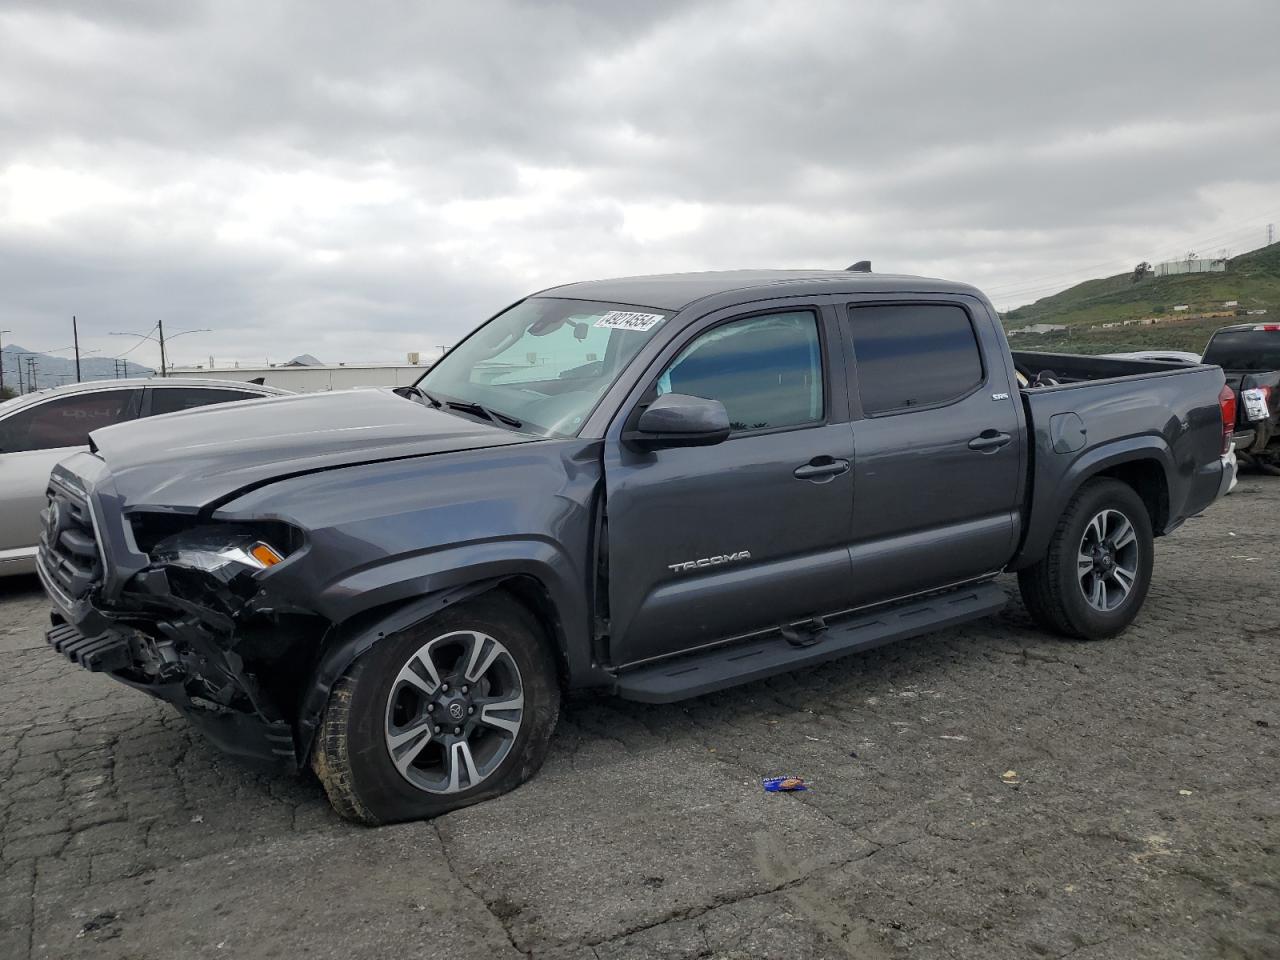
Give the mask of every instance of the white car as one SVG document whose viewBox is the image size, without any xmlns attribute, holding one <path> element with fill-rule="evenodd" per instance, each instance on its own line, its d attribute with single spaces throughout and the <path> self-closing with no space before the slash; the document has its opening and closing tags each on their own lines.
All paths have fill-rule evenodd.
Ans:
<svg viewBox="0 0 1280 960">
<path fill-rule="evenodd" d="M 91 381 L 44 390 L 0 403 L 0 576 L 33 571 L 40 529 L 40 512 L 44 505 L 50 471 L 57 462 L 87 447 L 89 432 L 122 421 L 175 412 L 211 404 L 284 395 L 289 391 L 241 382 L 202 379 L 162 378 Z"/>
</svg>

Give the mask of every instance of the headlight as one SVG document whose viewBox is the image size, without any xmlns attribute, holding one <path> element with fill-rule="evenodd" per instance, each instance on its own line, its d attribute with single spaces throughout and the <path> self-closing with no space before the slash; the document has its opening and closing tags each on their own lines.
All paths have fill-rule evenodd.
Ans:
<svg viewBox="0 0 1280 960">
<path fill-rule="evenodd" d="M 135 522 L 135 538 L 155 563 L 219 574 L 226 579 L 243 572 L 256 573 L 279 564 L 301 545 L 301 535 L 293 527 L 277 522 L 258 523 L 213 523 L 176 531 L 165 531 L 165 535 L 155 536 L 155 525 L 145 528 Z M 145 538 L 144 529 L 154 535 Z"/>
<path fill-rule="evenodd" d="M 177 548 L 171 556 L 164 557 L 171 563 L 209 572 L 216 572 L 232 564 L 256 570 L 266 569 L 282 561 L 285 557 L 267 542 L 259 540 L 250 544 L 229 546 L 219 550 Z"/>
</svg>

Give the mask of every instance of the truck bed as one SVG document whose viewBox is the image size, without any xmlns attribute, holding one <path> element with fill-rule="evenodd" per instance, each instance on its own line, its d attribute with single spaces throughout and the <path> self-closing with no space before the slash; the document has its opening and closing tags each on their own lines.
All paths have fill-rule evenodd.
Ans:
<svg viewBox="0 0 1280 960">
<path fill-rule="evenodd" d="M 1207 368 L 1202 364 L 1191 364 L 1172 362 L 1031 351 L 1010 351 L 1017 369 L 1032 380 L 1042 372 L 1049 372 L 1061 387 L 1086 382 L 1148 377 L 1159 375 L 1174 375 Z M 1054 389 L 1038 387 L 1034 389 Z"/>
<path fill-rule="evenodd" d="M 1024 539 L 1013 569 L 1041 553 L 1079 478 L 1107 468 L 1112 461 L 1125 466 L 1116 469 L 1160 471 L 1162 496 L 1148 505 L 1156 535 L 1169 532 L 1185 517 L 1199 513 L 1219 496 L 1222 425 L 1218 397 L 1225 378 L 1220 368 L 1209 365 L 1017 351 L 1012 354 L 1017 369 L 1030 379 L 1043 372 L 1057 381 L 1056 385 L 1023 387 L 1020 391 L 1029 434 L 1028 503 L 1023 523 Z"/>
</svg>

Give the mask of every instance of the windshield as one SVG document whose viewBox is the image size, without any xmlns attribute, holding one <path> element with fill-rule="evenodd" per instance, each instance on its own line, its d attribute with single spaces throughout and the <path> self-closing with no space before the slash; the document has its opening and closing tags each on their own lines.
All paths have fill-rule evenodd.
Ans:
<svg viewBox="0 0 1280 960">
<path fill-rule="evenodd" d="M 1280 330 L 1239 330 L 1216 333 L 1208 343 L 1203 359 L 1203 363 L 1221 366 L 1224 370 L 1256 372 L 1280 370 Z"/>
<path fill-rule="evenodd" d="M 495 415 L 521 421 L 523 430 L 549 435 L 575 435 L 600 398 L 640 349 L 672 314 L 668 311 L 622 304 L 550 298 L 530 298 L 501 313 L 476 331 L 426 373 L 416 385 L 440 403 L 478 404 Z"/>
</svg>

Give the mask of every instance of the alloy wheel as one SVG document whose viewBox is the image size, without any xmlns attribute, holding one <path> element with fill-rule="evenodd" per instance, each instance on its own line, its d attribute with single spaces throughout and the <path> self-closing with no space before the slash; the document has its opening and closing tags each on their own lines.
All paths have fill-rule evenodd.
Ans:
<svg viewBox="0 0 1280 960">
<path fill-rule="evenodd" d="M 388 696 L 385 723 L 385 744 L 394 766 L 410 784 L 429 793 L 450 794 L 474 788 L 494 772 L 508 756 L 521 729 L 524 715 L 524 696 L 520 672 L 508 649 L 498 640 L 482 632 L 466 630 L 441 634 L 418 649 L 401 668 Z"/>
<path fill-rule="evenodd" d="M 1126 601 L 1134 587 L 1139 567 L 1139 549 L 1137 534 L 1131 521 L 1119 510 L 1109 508 L 1101 511 L 1092 518 L 1086 527 L 1079 546 L 1077 572 L 1081 590 L 1090 607 L 1104 613 L 1113 611 Z"/>
</svg>

